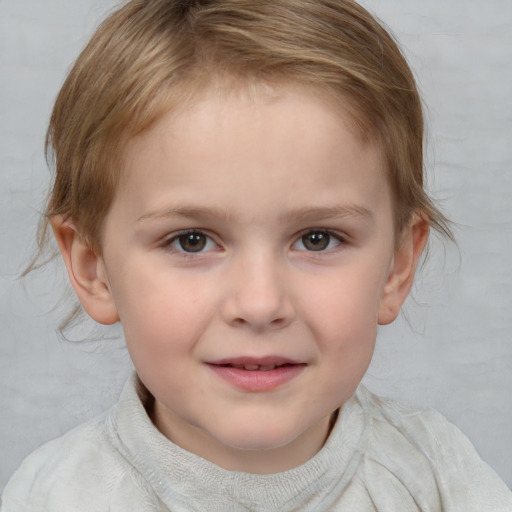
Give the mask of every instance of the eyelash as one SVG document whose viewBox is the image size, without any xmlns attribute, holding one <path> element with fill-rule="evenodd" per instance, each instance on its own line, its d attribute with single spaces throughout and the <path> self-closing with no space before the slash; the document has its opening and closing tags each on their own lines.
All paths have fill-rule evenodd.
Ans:
<svg viewBox="0 0 512 512">
<path fill-rule="evenodd" d="M 213 238 L 203 231 L 199 229 L 191 229 L 176 233 L 165 240 L 162 245 L 163 248 L 180 256 L 186 258 L 196 258 L 204 253 L 203 249 L 210 243 L 213 243 L 218 248 L 218 244 L 213 240 Z M 205 237 L 206 241 L 204 246 L 198 251 L 187 251 L 182 248 L 184 247 L 178 248 L 173 246 L 174 242 L 179 242 L 180 238 L 188 236 L 196 235 L 201 237 Z"/>
<path fill-rule="evenodd" d="M 321 235 L 327 237 L 327 247 L 322 249 L 316 250 L 308 250 L 307 248 L 301 251 L 310 253 L 313 255 L 317 255 L 337 250 L 341 246 L 346 245 L 347 242 L 344 236 L 334 231 L 327 229 L 323 229 L 309 229 L 305 231 L 300 234 L 297 240 L 292 246 L 293 248 L 296 244 L 301 243 L 304 245 L 304 239 L 311 235 Z M 334 239 L 337 243 L 334 247 L 329 248 L 329 246 Z"/>
<path fill-rule="evenodd" d="M 205 251 L 203 250 L 213 243 L 218 249 L 219 245 L 209 235 L 202 230 L 198 229 L 191 229 L 179 232 L 166 239 L 162 245 L 163 248 L 179 255 L 185 258 L 196 258 L 212 249 Z M 318 229 L 309 229 L 300 233 L 291 247 L 295 248 L 298 244 L 302 244 L 305 248 L 298 251 L 309 253 L 312 255 L 319 255 L 328 252 L 334 251 L 347 244 L 345 237 L 334 231 L 326 229 L 316 228 Z M 196 251 L 186 251 L 179 239 L 188 236 L 204 237 L 204 244 Z M 305 241 L 306 237 L 313 235 L 319 236 L 318 241 L 320 247 L 318 250 L 312 249 L 307 249 Z M 333 240 L 337 243 L 334 247 L 328 247 L 332 244 Z M 177 242 L 182 247 L 174 247 L 173 244 Z M 322 247 L 322 242 L 327 243 L 326 247 Z"/>
</svg>

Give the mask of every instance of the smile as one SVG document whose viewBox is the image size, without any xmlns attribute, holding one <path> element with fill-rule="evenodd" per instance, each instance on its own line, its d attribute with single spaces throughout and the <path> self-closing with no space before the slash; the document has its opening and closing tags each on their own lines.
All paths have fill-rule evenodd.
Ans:
<svg viewBox="0 0 512 512">
<path fill-rule="evenodd" d="M 286 366 L 292 366 L 289 364 L 279 365 L 271 364 L 273 365 L 254 364 L 234 365 L 230 364 L 222 365 L 223 366 L 233 368 L 241 370 L 252 371 L 269 371 Z"/>
<path fill-rule="evenodd" d="M 251 392 L 267 392 L 272 391 L 284 385 L 300 375 L 307 365 L 305 363 L 301 363 L 281 358 L 265 358 L 261 359 L 245 358 L 240 358 L 231 360 L 223 360 L 212 363 L 208 363 L 208 365 L 218 377 L 235 387 L 244 391 Z"/>
</svg>

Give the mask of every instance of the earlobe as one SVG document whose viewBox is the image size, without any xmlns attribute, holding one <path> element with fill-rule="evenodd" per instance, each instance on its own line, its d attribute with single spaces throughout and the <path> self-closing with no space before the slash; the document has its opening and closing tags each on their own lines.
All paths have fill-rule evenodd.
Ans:
<svg viewBox="0 0 512 512">
<path fill-rule="evenodd" d="M 396 318 L 411 289 L 414 279 L 416 268 L 420 257 L 427 242 L 429 231 L 429 223 L 425 218 L 415 215 L 409 224 L 404 229 L 401 236 L 400 243 L 395 252 L 392 266 L 386 284 L 384 288 L 379 311 L 378 322 L 382 326 L 393 322 Z"/>
<path fill-rule="evenodd" d="M 55 216 L 51 221 L 52 228 L 66 266 L 70 281 L 84 309 L 92 319 L 102 324 L 108 325 L 116 323 L 119 319 L 117 311 L 111 292 L 103 260 L 90 246 L 79 233 L 72 221 L 63 219 L 59 216 Z"/>
</svg>

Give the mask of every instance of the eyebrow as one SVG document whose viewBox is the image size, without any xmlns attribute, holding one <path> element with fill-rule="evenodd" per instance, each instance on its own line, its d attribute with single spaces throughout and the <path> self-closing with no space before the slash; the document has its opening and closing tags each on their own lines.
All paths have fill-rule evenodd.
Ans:
<svg viewBox="0 0 512 512">
<path fill-rule="evenodd" d="M 322 207 L 298 208 L 287 213 L 285 218 L 296 219 L 303 222 L 306 221 L 315 221 L 327 219 L 355 218 L 359 218 L 368 222 L 372 222 L 374 219 L 374 215 L 369 209 L 359 205 L 340 205 L 342 206 Z"/>
<path fill-rule="evenodd" d="M 338 206 L 303 207 L 290 210 L 284 214 L 280 220 L 285 221 L 295 220 L 301 222 L 312 222 L 330 219 L 353 218 L 358 218 L 367 222 L 373 222 L 374 218 L 373 214 L 369 209 L 359 205 L 342 205 Z M 222 208 L 206 207 L 175 206 L 149 212 L 139 217 L 136 222 L 142 222 L 150 220 L 156 220 L 174 217 L 200 220 L 202 219 L 213 218 L 225 221 L 232 221 L 235 217 Z"/>
<path fill-rule="evenodd" d="M 176 206 L 153 211 L 144 214 L 137 219 L 137 222 L 142 222 L 148 220 L 154 220 L 177 217 L 181 217 L 189 219 L 217 218 L 221 220 L 231 220 L 232 216 L 228 214 L 226 210 L 220 208 L 202 207 Z"/>
</svg>

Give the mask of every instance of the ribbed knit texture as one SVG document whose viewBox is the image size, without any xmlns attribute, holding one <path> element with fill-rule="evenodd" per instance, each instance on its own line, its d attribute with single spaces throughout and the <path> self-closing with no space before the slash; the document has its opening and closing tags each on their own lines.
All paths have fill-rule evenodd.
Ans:
<svg viewBox="0 0 512 512">
<path fill-rule="evenodd" d="M 494 472 L 479 458 L 470 442 L 438 413 L 398 402 L 380 399 L 361 386 L 353 397 L 343 406 L 333 430 L 322 450 L 302 466 L 279 474 L 259 475 L 228 471 L 180 448 L 163 436 L 152 424 L 135 390 L 135 379 L 131 378 L 125 388 L 119 403 L 104 415 L 81 426 L 62 437 L 43 446 L 26 459 L 5 490 L 2 512 L 139 512 L 154 511 L 243 512 L 308 512 L 336 511 L 351 512 L 512 512 L 512 494 Z"/>
</svg>

